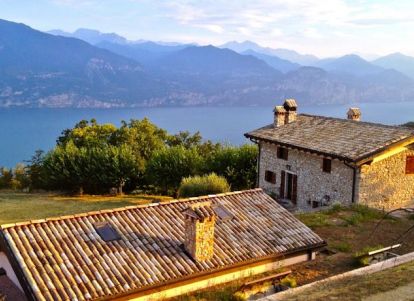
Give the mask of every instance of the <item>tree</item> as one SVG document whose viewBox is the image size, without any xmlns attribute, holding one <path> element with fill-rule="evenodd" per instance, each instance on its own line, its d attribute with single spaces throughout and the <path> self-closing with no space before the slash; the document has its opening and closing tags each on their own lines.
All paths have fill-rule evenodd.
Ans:
<svg viewBox="0 0 414 301">
<path fill-rule="evenodd" d="M 30 183 L 29 184 L 29 188 L 32 189 L 41 189 L 48 188 L 45 180 L 44 167 L 43 169 L 44 157 L 45 156 L 44 151 L 40 150 L 36 150 L 35 154 L 30 158 L 32 159 L 26 162 L 28 165 L 26 166 L 27 174 L 29 178 Z"/>
<path fill-rule="evenodd" d="M 72 142 L 77 147 L 93 146 L 97 146 L 106 145 L 110 143 L 117 129 L 113 124 L 98 124 L 94 118 L 89 121 L 83 120 L 76 124 L 73 129 L 67 129 L 63 131 L 61 135 L 57 140 L 57 145 L 62 146 L 66 145 L 67 143 Z"/>
<path fill-rule="evenodd" d="M 148 160 L 155 151 L 164 148 L 168 135 L 166 131 L 158 127 L 152 123 L 146 118 L 139 120 L 132 119 L 129 123 L 123 121 L 121 126 L 114 134 L 111 141 L 111 145 L 120 145 L 127 144 L 131 146 L 135 153 L 145 160 Z"/>
<path fill-rule="evenodd" d="M 149 181 L 160 188 L 161 192 L 172 195 L 176 194 L 178 188 L 183 177 L 187 177 L 198 173 L 202 163 L 202 159 L 195 148 L 187 149 L 182 146 L 174 146 L 176 147 L 165 148 L 158 151 L 154 154 L 148 163 L 146 171 Z"/>
<path fill-rule="evenodd" d="M 9 169 L 5 167 L 0 167 L 0 189 L 11 188 L 12 188 L 13 176 L 13 174 L 12 169 Z"/>
<path fill-rule="evenodd" d="M 204 171 L 207 172 L 212 172 L 225 177 L 230 184 L 233 190 L 237 190 L 248 189 L 254 187 L 256 183 L 257 171 L 257 162 L 258 150 L 255 145 L 246 144 L 240 147 L 228 146 L 220 148 L 215 151 L 209 156 L 208 156 Z"/>
<path fill-rule="evenodd" d="M 192 176 L 183 178 L 180 185 L 178 192 L 179 197 L 195 197 L 203 195 L 214 194 L 222 193 L 230 191 L 230 187 L 227 181 L 224 177 L 216 175 L 214 172 L 210 174 L 201 176 Z"/>
</svg>

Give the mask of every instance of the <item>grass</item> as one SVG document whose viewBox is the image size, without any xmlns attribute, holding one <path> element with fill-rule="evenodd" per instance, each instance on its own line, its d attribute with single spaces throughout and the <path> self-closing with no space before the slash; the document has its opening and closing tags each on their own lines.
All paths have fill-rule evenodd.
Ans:
<svg viewBox="0 0 414 301">
<path fill-rule="evenodd" d="M 339 242 L 330 244 L 330 247 L 335 250 L 341 252 L 348 253 L 352 250 L 352 246 L 347 242 L 345 241 L 341 241 Z"/>
<path fill-rule="evenodd" d="M 344 300 L 344 296 L 346 296 L 346 300 L 351 301 L 358 300 L 362 300 L 367 297 L 381 293 L 391 291 L 398 287 L 410 284 L 413 280 L 412 276 L 414 273 L 414 261 L 406 264 L 393 268 L 382 271 L 377 273 L 338 280 L 302 291 L 298 294 L 292 295 L 281 300 L 288 301 L 297 301 L 336 300 Z M 382 300 L 380 295 L 377 300 Z"/>
<path fill-rule="evenodd" d="M 14 223 L 14 222 L 60 216 L 99 210 L 116 208 L 133 205 L 149 203 L 169 199 L 169 197 L 141 195 L 130 195 L 112 197 L 110 196 L 95 196 L 69 197 L 43 193 L 24 193 L 4 191 L 0 191 L 0 224 Z"/>
</svg>

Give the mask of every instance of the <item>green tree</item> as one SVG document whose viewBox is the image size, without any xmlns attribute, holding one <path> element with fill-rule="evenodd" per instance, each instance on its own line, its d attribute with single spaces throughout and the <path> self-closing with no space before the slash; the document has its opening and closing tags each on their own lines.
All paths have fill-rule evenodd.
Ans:
<svg viewBox="0 0 414 301">
<path fill-rule="evenodd" d="M 161 192 L 172 195 L 176 194 L 178 188 L 183 177 L 187 177 L 198 173 L 203 161 L 201 157 L 195 148 L 187 149 L 182 146 L 174 146 L 176 147 L 164 148 L 154 153 L 147 166 L 146 172 L 150 182 L 160 188 Z"/>
<path fill-rule="evenodd" d="M 34 189 L 48 189 L 47 184 L 45 180 L 45 170 L 43 166 L 45 154 L 44 151 L 40 150 L 36 150 L 35 154 L 32 156 L 30 160 L 26 162 L 27 164 L 26 168 L 30 183 L 29 182 L 29 187 L 31 190 Z"/>
<path fill-rule="evenodd" d="M 258 150 L 255 145 L 247 144 L 239 147 L 231 146 L 222 147 L 215 151 L 206 159 L 205 172 L 212 172 L 225 177 L 230 184 L 233 190 L 239 190 L 248 189 L 254 187 L 256 183 L 257 171 L 257 162 Z"/>
<path fill-rule="evenodd" d="M 120 145 L 127 144 L 131 146 L 135 153 L 145 160 L 148 160 L 155 151 L 164 148 L 168 135 L 166 131 L 158 127 L 152 123 L 146 118 L 139 120 L 132 119 L 129 123 L 123 121 L 121 126 L 114 134 L 111 141 L 112 145 Z"/>
<path fill-rule="evenodd" d="M 0 167 L 0 189 L 5 189 L 12 188 L 13 178 L 13 173 L 12 169 L 9 169 L 5 167 Z"/>
<path fill-rule="evenodd" d="M 227 181 L 224 177 L 216 175 L 214 172 L 210 174 L 201 176 L 192 176 L 183 178 L 180 185 L 178 192 L 178 197 L 195 197 L 203 195 L 214 194 L 222 193 L 230 191 L 230 187 Z"/>
<path fill-rule="evenodd" d="M 78 123 L 71 129 L 67 129 L 63 131 L 61 135 L 57 140 L 57 145 L 63 146 L 72 141 L 76 147 L 93 146 L 99 146 L 109 144 L 113 140 L 113 136 L 118 129 L 112 124 L 98 124 L 94 118 L 89 121 L 83 120 Z"/>
</svg>

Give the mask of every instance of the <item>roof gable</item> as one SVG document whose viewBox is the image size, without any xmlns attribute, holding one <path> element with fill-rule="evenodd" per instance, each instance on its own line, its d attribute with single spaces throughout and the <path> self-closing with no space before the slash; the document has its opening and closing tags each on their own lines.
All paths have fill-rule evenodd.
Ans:
<svg viewBox="0 0 414 301">
<path fill-rule="evenodd" d="M 125 294 L 188 277 L 231 267 L 242 262 L 249 262 L 324 245 L 324 241 L 260 189 L 246 191 L 182 200 L 152 205 L 130 207 L 52 219 L 15 224 L 4 227 L 2 231 L 36 297 L 40 300 L 44 298 L 53 300 L 70 299 L 93 299 Z M 233 217 L 224 221 L 217 220 L 215 232 L 214 257 L 204 262 L 194 261 L 184 250 L 182 246 L 184 239 L 184 219 L 183 212 L 189 205 L 207 201 L 223 207 Z M 109 242 L 103 241 L 94 228 L 94 222 L 110 222 L 120 235 L 122 239 Z"/>
<path fill-rule="evenodd" d="M 414 137 L 414 130 L 407 128 L 396 126 L 389 126 L 380 124 L 319 116 L 299 114 L 296 121 L 276 128 L 272 124 L 244 134 L 247 138 L 277 143 L 295 148 L 312 151 L 325 155 L 335 157 L 347 161 L 356 162 L 376 152 L 406 139 Z"/>
</svg>

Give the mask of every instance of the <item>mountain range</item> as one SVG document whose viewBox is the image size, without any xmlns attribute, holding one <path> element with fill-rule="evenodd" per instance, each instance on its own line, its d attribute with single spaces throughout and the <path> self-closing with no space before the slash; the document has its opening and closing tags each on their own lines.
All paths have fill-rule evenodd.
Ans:
<svg viewBox="0 0 414 301">
<path fill-rule="evenodd" d="M 59 30 L 40 32 L 26 25 L 0 19 L 0 107 L 22 106 L 27 107 L 106 107 L 171 106 L 204 105 L 271 105 L 287 97 L 293 97 L 303 104 L 328 103 L 414 101 L 414 58 L 397 53 L 369 62 L 354 54 L 336 58 L 320 59 L 312 55 L 304 55 L 288 49 L 275 49 L 262 47 L 252 42 L 230 42 L 220 46 L 199 46 L 195 44 L 166 43 L 140 40 L 130 41 L 114 33 L 102 33 L 96 30 L 80 29 L 70 33 Z"/>
</svg>

